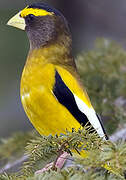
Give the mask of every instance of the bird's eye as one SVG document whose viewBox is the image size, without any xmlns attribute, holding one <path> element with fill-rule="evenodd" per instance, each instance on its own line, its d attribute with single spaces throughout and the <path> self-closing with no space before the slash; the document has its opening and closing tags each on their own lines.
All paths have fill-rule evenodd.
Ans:
<svg viewBox="0 0 126 180">
<path fill-rule="evenodd" d="M 33 14 L 29 14 L 28 16 L 29 20 L 32 20 L 30 21 L 34 20 L 35 16 Z"/>
</svg>

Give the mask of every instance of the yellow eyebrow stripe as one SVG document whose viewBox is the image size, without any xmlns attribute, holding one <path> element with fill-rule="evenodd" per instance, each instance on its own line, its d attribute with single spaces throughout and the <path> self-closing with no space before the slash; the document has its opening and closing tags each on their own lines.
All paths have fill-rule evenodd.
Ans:
<svg viewBox="0 0 126 180">
<path fill-rule="evenodd" d="M 30 8 L 26 8 L 22 10 L 20 15 L 22 16 L 20 17 L 24 17 L 23 18 L 29 15 L 29 14 L 33 14 L 35 16 L 40 16 L 53 15 L 54 13 L 53 12 L 49 12 L 43 9 L 36 9 Z"/>
</svg>

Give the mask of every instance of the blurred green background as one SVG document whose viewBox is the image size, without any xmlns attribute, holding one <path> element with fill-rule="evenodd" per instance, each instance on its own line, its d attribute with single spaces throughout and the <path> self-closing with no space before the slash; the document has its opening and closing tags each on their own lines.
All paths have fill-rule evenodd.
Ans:
<svg viewBox="0 0 126 180">
<path fill-rule="evenodd" d="M 27 5 L 36 1 L 21 0 L 19 1 L 15 0 L 11 1 L 9 0 L 0 1 L 0 137 L 9 136 L 12 132 L 26 130 L 32 128 L 32 124 L 28 121 L 26 116 L 21 105 L 19 93 L 20 85 L 20 79 L 22 70 L 26 59 L 29 46 L 27 36 L 24 32 L 11 27 L 6 26 L 7 21 L 17 12 Z M 91 1 L 85 0 L 46 0 L 41 2 L 47 2 L 62 11 L 69 22 L 73 37 L 73 52 L 75 56 L 83 50 L 87 50 L 93 47 L 94 40 L 98 37 L 104 37 L 116 40 L 117 41 L 122 44 L 125 49 L 126 45 L 126 0 L 95 0 Z"/>
</svg>

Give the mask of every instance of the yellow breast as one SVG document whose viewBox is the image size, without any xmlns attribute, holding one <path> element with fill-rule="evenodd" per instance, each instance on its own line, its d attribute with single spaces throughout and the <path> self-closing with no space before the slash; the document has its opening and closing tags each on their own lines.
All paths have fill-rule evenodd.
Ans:
<svg viewBox="0 0 126 180">
<path fill-rule="evenodd" d="M 55 80 L 55 69 L 54 65 L 50 64 L 47 64 L 38 68 L 36 65 L 32 66 L 27 66 L 25 67 L 22 75 L 21 84 L 21 100 L 25 111 L 30 120 L 34 126 L 38 131 L 41 134 L 47 135 L 52 134 L 57 134 L 65 132 L 66 129 L 70 130 L 74 127 L 78 129 L 80 125 L 64 106 L 60 104 L 53 94 L 52 90 Z"/>
<path fill-rule="evenodd" d="M 72 128 L 78 129 L 80 126 L 79 122 L 74 118 L 72 114 L 68 111 L 66 107 L 59 103 L 59 102 L 53 93 L 53 89 L 55 82 L 55 70 L 57 70 L 61 76 L 63 80 L 70 89 L 72 93 L 74 93 L 81 99 L 85 102 L 88 107 L 92 107 L 89 99 L 86 93 L 79 84 L 77 80 L 74 76 L 75 72 L 72 74 L 65 68 L 61 66 L 55 64 L 54 60 L 57 58 L 59 59 L 58 53 L 57 51 L 57 47 L 50 47 L 50 49 L 46 48 L 41 50 L 36 50 L 30 54 L 29 55 L 25 66 L 22 74 L 21 83 L 21 100 L 25 111 L 28 117 L 34 126 L 38 131 L 41 134 L 47 135 L 52 134 L 56 134 L 62 133 L 67 129 L 71 131 Z M 52 57 L 52 54 L 56 54 L 55 56 L 53 55 Z M 53 61 L 53 63 L 52 63 L 48 61 Z"/>
</svg>

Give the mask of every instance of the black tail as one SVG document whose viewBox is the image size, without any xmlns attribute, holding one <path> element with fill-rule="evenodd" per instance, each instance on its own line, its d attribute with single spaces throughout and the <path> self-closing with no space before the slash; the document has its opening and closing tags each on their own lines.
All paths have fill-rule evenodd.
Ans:
<svg viewBox="0 0 126 180">
<path fill-rule="evenodd" d="M 100 123 L 102 128 L 105 135 L 105 139 L 108 140 L 109 140 L 109 138 L 104 128 L 101 118 L 99 114 L 96 114 L 98 119 Z"/>
</svg>

